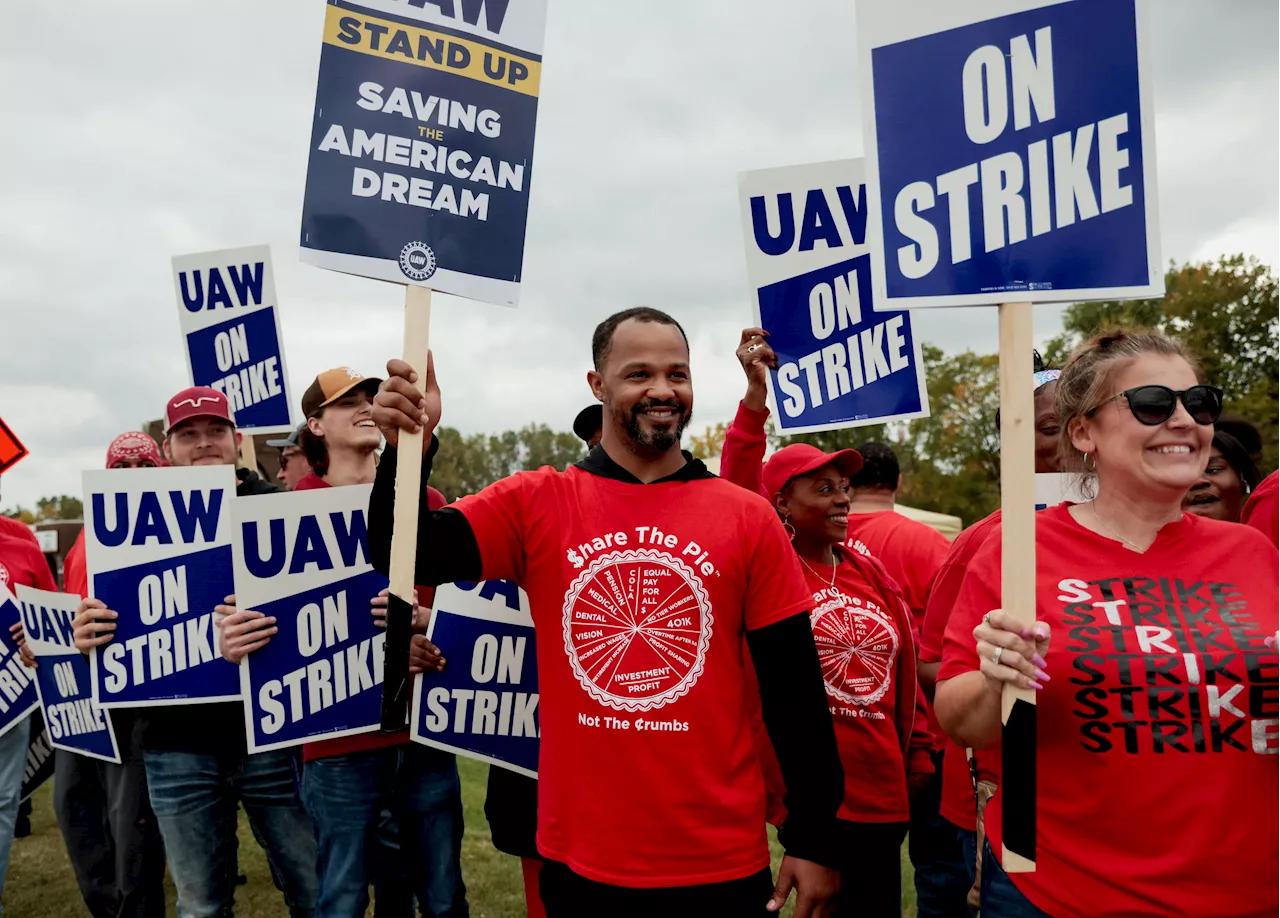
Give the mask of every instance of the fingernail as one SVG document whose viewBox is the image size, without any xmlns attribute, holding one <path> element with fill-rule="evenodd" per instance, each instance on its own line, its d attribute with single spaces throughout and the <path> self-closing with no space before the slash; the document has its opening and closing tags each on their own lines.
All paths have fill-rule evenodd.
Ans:
<svg viewBox="0 0 1280 918">
<path fill-rule="evenodd" d="M 1035 635 L 1038 639 L 1043 640 L 1048 638 L 1048 629 L 1041 627 L 1036 629 L 1035 630 Z"/>
<path fill-rule="evenodd" d="M 1020 636 L 1025 639 L 1028 639 L 1032 637 L 1032 631 L 1025 629 L 1020 632 Z"/>
<path fill-rule="evenodd" d="M 1047 672 L 1038 667 L 1035 671 L 1037 679 L 1043 682 L 1051 681 L 1050 675 Z"/>
<path fill-rule="evenodd" d="M 1043 689 L 1043 685 L 1038 682 L 1034 680 L 1028 680 L 1028 687 L 1038 691 Z"/>
<path fill-rule="evenodd" d="M 1048 666 L 1046 661 L 1039 653 L 1034 653 L 1032 659 L 1033 664 L 1042 668 Z"/>
<path fill-rule="evenodd" d="M 1275 649 L 1276 645 L 1275 636 L 1270 636 L 1265 638 L 1264 642 L 1269 649 Z"/>
<path fill-rule="evenodd" d="M 268 622 L 273 624 L 278 620 L 273 616 L 272 616 L 267 618 Z"/>
</svg>

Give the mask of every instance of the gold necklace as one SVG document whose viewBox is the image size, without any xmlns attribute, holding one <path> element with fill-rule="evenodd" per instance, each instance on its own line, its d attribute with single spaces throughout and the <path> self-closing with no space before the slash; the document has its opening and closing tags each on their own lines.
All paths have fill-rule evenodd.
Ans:
<svg viewBox="0 0 1280 918">
<path fill-rule="evenodd" d="M 802 563 L 817 577 L 821 580 L 824 577 L 806 561 L 804 557 L 797 554 Z M 831 580 L 827 583 L 829 588 L 833 588 L 838 566 L 839 561 L 837 556 L 837 560 L 832 566 Z"/>
<path fill-rule="evenodd" d="M 1134 551 L 1141 553 L 1143 550 L 1135 543 L 1121 535 L 1109 526 L 1097 510 L 1096 501 L 1089 504 L 1099 523 L 1113 536 Z"/>
</svg>

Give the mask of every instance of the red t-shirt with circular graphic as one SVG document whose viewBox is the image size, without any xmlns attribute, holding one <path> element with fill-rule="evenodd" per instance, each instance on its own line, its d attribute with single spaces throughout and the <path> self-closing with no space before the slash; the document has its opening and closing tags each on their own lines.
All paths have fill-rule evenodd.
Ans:
<svg viewBox="0 0 1280 918">
<path fill-rule="evenodd" d="M 807 610 L 811 602 L 797 558 L 775 513 L 756 495 L 717 477 L 633 484 L 572 467 L 563 472 L 547 469 L 515 475 L 453 505 L 466 516 L 480 548 L 484 579 L 514 579 L 528 594 L 538 638 L 540 746 L 538 848 L 542 854 L 597 882 L 644 888 L 716 883 L 742 878 L 768 867 L 764 784 L 749 725 L 744 634 Z"/>
<path fill-rule="evenodd" d="M 1036 514 L 1037 617 L 1051 625 L 1051 641 L 1045 660 L 1052 679 L 1037 695 L 1037 855 L 1035 872 L 1010 874 L 1011 881 L 1034 905 L 1058 918 L 1131 918 L 1181 915 L 1205 918 L 1275 916 L 1278 892 L 1276 811 L 1280 810 L 1278 655 L 1263 642 L 1277 630 L 1279 565 L 1274 545 L 1250 527 L 1188 515 L 1164 527 L 1144 554 L 1079 526 L 1064 503 Z M 1001 540 L 998 527 L 974 556 L 946 631 L 940 681 L 979 669 L 972 630 L 987 611 L 999 607 Z M 993 851 L 1001 853 L 1003 788 L 989 803 L 985 823 Z"/>
</svg>

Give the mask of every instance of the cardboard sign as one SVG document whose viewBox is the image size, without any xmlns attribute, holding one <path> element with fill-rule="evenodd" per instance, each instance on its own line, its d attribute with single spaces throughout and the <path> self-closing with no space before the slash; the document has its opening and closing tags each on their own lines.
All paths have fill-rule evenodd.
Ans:
<svg viewBox="0 0 1280 918">
<path fill-rule="evenodd" d="M 56 748 L 116 763 L 121 761 L 112 723 L 108 713 L 93 703 L 89 660 L 75 648 L 72 624 L 81 600 L 78 595 L 45 591 L 18 585 L 17 590 L 26 640 L 40 665 L 35 671 L 40 704 L 51 744 Z"/>
<path fill-rule="evenodd" d="M 10 627 L 19 621 L 21 613 L 18 601 L 4 584 L 0 584 L 0 736 L 6 733 L 39 707 L 38 691 L 35 684 L 35 671 L 24 666 L 21 661 L 18 645 L 10 633 Z"/>
<path fill-rule="evenodd" d="M 6 423 L 0 418 L 0 473 L 5 472 L 19 461 L 28 455 L 28 451 Z"/>
<path fill-rule="evenodd" d="M 876 263 L 874 293 L 875 309 L 1155 297 L 1164 293 L 1157 213 L 1154 116 L 1145 31 L 1149 16 L 1146 0 L 968 0 L 856 0 L 871 243 Z"/>
<path fill-rule="evenodd" d="M 769 373 L 774 419 L 782 434 L 797 434 L 929 416 L 928 399 L 920 342 L 913 332 L 910 313 L 879 314 L 871 310 L 872 258 L 866 240 L 866 209 L 861 160 L 847 160 L 743 173 L 738 180 L 749 277 L 757 323 L 771 334 L 767 342 L 777 352 L 779 367 Z"/>
<path fill-rule="evenodd" d="M 443 584 L 437 588 L 429 635 L 448 662 L 444 673 L 427 673 L 415 679 L 410 736 L 417 742 L 496 765 L 532 777 L 537 777 L 539 743 L 538 676 L 534 630 L 526 594 L 511 581 L 488 581 L 480 583 Z"/>
<path fill-rule="evenodd" d="M 249 752 L 260 752 L 317 740 L 374 731 L 380 723 L 385 631 L 375 627 L 370 602 L 387 584 L 387 579 L 372 569 L 367 550 L 366 514 L 372 485 L 308 490 L 233 503 L 235 586 L 238 606 L 275 617 L 278 630 L 266 646 L 248 655 L 240 667 Z"/>
<path fill-rule="evenodd" d="M 415 284 L 483 301 L 514 306 L 519 298 L 546 13 L 546 0 L 472 0 L 462 3 L 405 3 L 394 0 L 333 0 L 327 4 L 301 228 L 301 260 L 324 268 L 404 284 Z"/>
<path fill-rule="evenodd" d="M 179 468 L 87 471 L 83 472 L 86 562 L 90 594 L 118 614 L 113 640 L 92 650 L 90 660 L 94 702 L 101 707 L 133 707 L 240 700 L 238 669 L 218 656 L 213 609 L 233 592 L 231 533 L 231 508 L 236 482 L 232 465 Z"/>
<path fill-rule="evenodd" d="M 213 387 L 227 396 L 239 430 L 259 434 L 292 432 L 288 381 L 270 255 L 267 245 L 172 257 L 172 262 L 179 316 L 192 385 Z"/>
</svg>

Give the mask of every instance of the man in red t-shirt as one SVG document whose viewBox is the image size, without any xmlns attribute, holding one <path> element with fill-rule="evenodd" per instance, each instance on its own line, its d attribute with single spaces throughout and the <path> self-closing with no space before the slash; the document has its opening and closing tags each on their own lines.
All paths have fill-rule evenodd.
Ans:
<svg viewBox="0 0 1280 918">
<path fill-rule="evenodd" d="M 693 404 L 687 341 L 678 322 L 655 309 L 632 309 L 611 316 L 595 330 L 590 384 L 604 408 L 602 442 L 586 459 L 562 473 L 549 468 L 514 475 L 444 510 L 419 512 L 416 582 L 511 578 L 527 591 L 538 636 L 540 748 L 537 844 L 543 857 L 542 896 L 549 918 L 585 915 L 764 916 L 781 908 L 793 886 L 798 890 L 797 918 L 820 913 L 839 885 L 836 873 L 825 865 L 844 784 L 807 610 L 812 601 L 778 518 L 759 497 L 714 476 L 678 446 Z M 439 418 L 439 392 L 429 360 L 422 394 L 413 385 L 418 377 L 407 364 L 394 360 L 375 403 L 375 416 L 390 444 L 376 478 L 369 514 L 370 549 L 376 568 L 387 569 L 394 507 L 395 446 L 401 428 L 430 434 Z M 743 635 L 758 673 L 764 720 L 783 768 L 789 816 L 779 835 L 788 849 L 773 896 L 765 827 L 765 789 L 750 730 Z M 424 471 L 429 472 L 434 439 L 428 435 Z"/>
<path fill-rule="evenodd" d="M 460 865 L 462 818 L 459 780 L 454 755 L 409 741 L 409 729 L 392 733 L 371 732 L 304 744 L 302 799 L 317 832 L 319 891 L 317 909 L 319 915 L 363 915 L 369 903 L 368 886 L 373 880 L 379 913 L 411 912 L 414 894 L 422 911 L 441 918 L 462 918 L 468 911 Z M 343 366 L 320 373 L 302 396 L 303 424 L 297 442 L 312 471 L 295 483 L 295 491 L 373 483 L 381 437 L 372 419 L 372 397 L 381 381 Z M 234 664 L 270 641 L 275 621 L 254 610 L 237 610 L 219 623 L 219 650 Z M 427 503 L 435 511 L 446 505 L 442 494 L 428 487 Z M 430 607 L 432 590 L 420 590 L 421 606 Z M 425 617 L 415 623 L 425 632 Z"/>
</svg>

